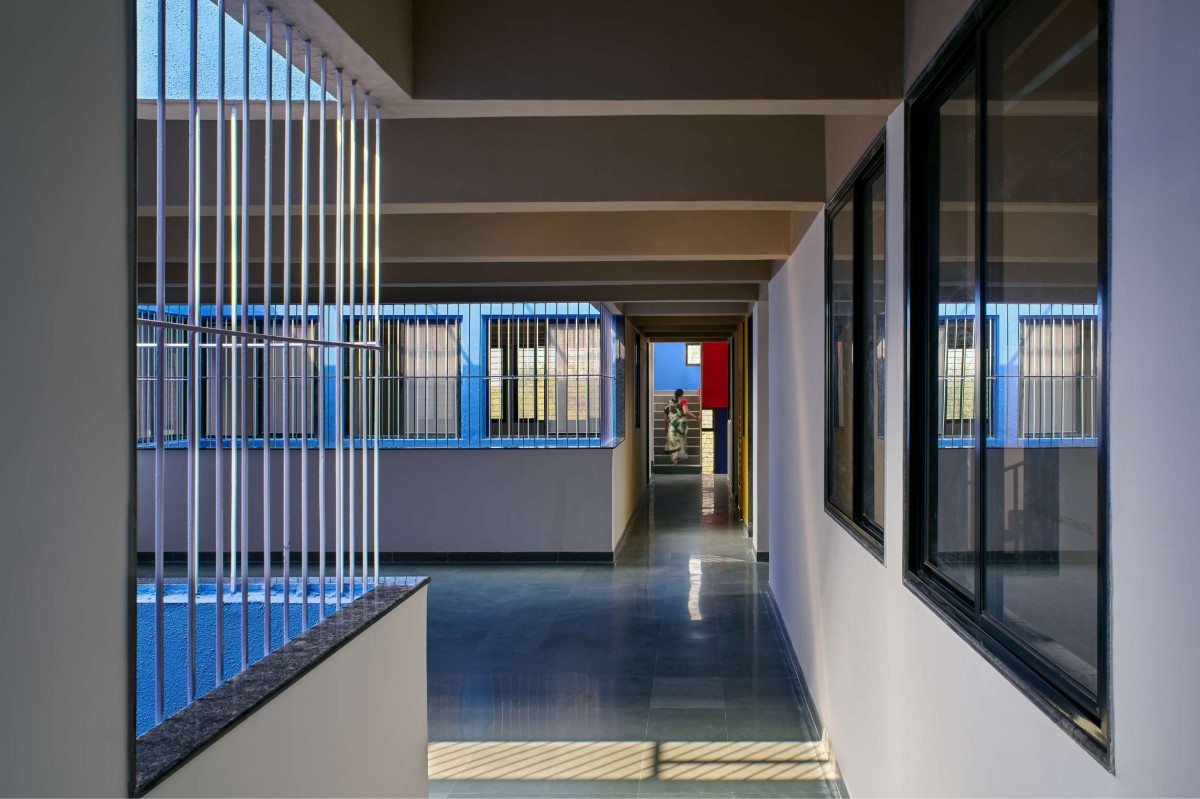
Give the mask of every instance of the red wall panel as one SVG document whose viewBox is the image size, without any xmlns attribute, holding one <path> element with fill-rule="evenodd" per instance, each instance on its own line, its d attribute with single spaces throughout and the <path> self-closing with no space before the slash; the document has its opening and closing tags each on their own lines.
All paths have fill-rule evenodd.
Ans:
<svg viewBox="0 0 1200 799">
<path fill-rule="evenodd" d="M 729 407 L 728 358 L 728 344 L 723 342 L 702 343 L 701 366 L 701 408 L 725 408 Z"/>
</svg>

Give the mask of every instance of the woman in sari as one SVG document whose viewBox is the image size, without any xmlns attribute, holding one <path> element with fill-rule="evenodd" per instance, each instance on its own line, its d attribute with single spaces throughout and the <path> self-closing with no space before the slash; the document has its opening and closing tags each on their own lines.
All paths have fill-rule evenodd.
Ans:
<svg viewBox="0 0 1200 799">
<path fill-rule="evenodd" d="M 684 392 L 681 388 L 674 391 L 674 398 L 668 402 L 665 408 L 665 451 L 670 455 L 673 464 L 678 464 L 681 459 L 687 460 L 686 442 L 687 432 L 687 418 L 698 419 L 696 415 L 689 410 L 686 402 L 683 398 Z"/>
</svg>

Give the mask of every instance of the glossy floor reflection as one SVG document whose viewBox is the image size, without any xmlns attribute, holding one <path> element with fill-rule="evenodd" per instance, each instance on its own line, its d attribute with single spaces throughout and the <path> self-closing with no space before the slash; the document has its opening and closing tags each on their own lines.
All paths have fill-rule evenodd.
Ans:
<svg viewBox="0 0 1200 799">
<path fill-rule="evenodd" d="M 755 562 L 740 524 L 730 521 L 728 484 L 721 475 L 658 477 L 616 565 L 507 565 L 421 566 L 433 578 L 429 601 L 429 711 L 431 794 L 435 796 L 826 796 L 844 794 L 807 709 L 801 706 L 765 605 L 766 567 Z"/>
</svg>

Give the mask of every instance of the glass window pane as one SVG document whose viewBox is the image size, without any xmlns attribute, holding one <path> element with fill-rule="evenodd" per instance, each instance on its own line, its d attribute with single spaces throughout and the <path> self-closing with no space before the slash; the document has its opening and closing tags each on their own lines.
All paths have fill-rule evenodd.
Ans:
<svg viewBox="0 0 1200 799">
<path fill-rule="evenodd" d="M 862 465 L 862 514 L 879 527 L 883 528 L 884 494 L 884 401 L 886 341 L 885 330 L 885 217 L 886 181 L 881 172 L 866 188 L 871 207 L 865 217 L 864 245 L 870 248 L 866 264 L 868 285 L 866 298 L 868 314 L 864 352 L 867 359 L 865 384 L 866 406 L 864 419 Z"/>
<path fill-rule="evenodd" d="M 975 312 L 977 234 L 976 229 L 976 73 L 973 69 L 964 76 L 938 110 L 935 125 L 937 139 L 934 219 L 937 231 L 936 260 L 932 265 L 937 307 L 936 389 L 931 423 L 937 439 L 931 467 L 935 496 L 935 508 L 928 526 L 927 558 L 939 571 L 970 593 L 975 591 L 977 539 L 976 527 L 975 398 L 976 385 Z"/>
<path fill-rule="evenodd" d="M 845 204 L 831 220 L 831 273 L 830 312 L 832 329 L 831 342 L 831 385 L 828 400 L 831 404 L 830 497 L 830 501 L 847 515 L 853 515 L 853 489 L 854 329 L 854 269 L 853 246 L 854 206 L 852 201 Z"/>
<path fill-rule="evenodd" d="M 1072 0 L 1051 4 L 1034 0 L 1017 0 L 987 32 L 987 173 L 988 249 L 983 289 L 989 312 L 997 315 L 996 435 L 989 438 L 986 467 L 986 573 L 985 611 L 1092 693 L 1097 690 L 1098 639 L 1099 467 L 1096 435 L 1099 280 L 1098 254 L 1099 140 L 1099 10 L 1096 0 Z"/>
</svg>

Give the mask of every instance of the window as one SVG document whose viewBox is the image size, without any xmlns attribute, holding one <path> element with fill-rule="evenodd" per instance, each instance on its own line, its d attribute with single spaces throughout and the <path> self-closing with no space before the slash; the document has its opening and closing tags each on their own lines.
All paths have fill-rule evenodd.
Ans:
<svg viewBox="0 0 1200 799">
<path fill-rule="evenodd" d="M 568 319 L 524 318 L 490 320 L 488 324 L 488 411 L 490 435 L 503 438 L 566 437 L 591 437 L 600 435 L 601 407 L 600 323 L 597 317 L 581 317 Z"/>
<path fill-rule="evenodd" d="M 886 341 L 885 286 L 885 183 L 882 138 L 873 145 L 861 165 L 829 204 L 826 235 L 826 307 L 827 329 L 826 507 L 829 513 L 854 532 L 877 556 L 882 554 L 883 531 L 884 415 Z"/>
<path fill-rule="evenodd" d="M 1105 72 L 1106 5 L 1096 0 L 1005 0 L 981 6 L 910 96 L 910 297 L 913 316 L 910 520 L 907 567 L 912 587 L 937 606 L 1083 744 L 1100 759 L 1108 758 L 1106 445 L 1104 439 L 1103 333 L 1107 269 Z"/>
<path fill-rule="evenodd" d="M 453 439 L 459 437 L 460 375 L 461 364 L 460 343 L 461 325 L 460 320 L 434 317 L 409 317 L 385 316 L 380 321 L 380 404 L 382 408 L 380 435 L 382 439 Z M 373 424 L 372 400 L 368 395 L 368 425 Z M 373 332 L 373 319 L 368 327 Z"/>
<path fill-rule="evenodd" d="M 975 394 L 978 389 L 974 317 L 961 315 L 962 308 L 955 308 L 955 315 L 939 317 L 938 328 L 938 429 L 939 447 L 973 446 L 976 412 Z M 986 316 L 984 323 L 983 361 L 985 372 L 983 380 L 984 399 L 983 422 L 989 436 L 993 434 L 992 397 L 995 384 L 991 343 L 994 333 L 994 319 Z"/>
<path fill-rule="evenodd" d="M 1018 351 L 1019 365 L 1018 401 L 1019 437 L 1049 442 L 1073 439 L 1095 439 L 1097 430 L 1098 370 L 1097 321 L 1094 314 L 1084 316 L 1025 316 L 1020 319 Z"/>
<path fill-rule="evenodd" d="M 281 442 L 285 431 L 284 396 L 287 385 L 287 431 L 290 441 L 297 447 L 306 434 L 313 444 L 319 428 L 319 348 L 294 347 L 259 340 L 227 339 L 220 348 L 214 337 L 199 336 L 196 356 L 199 382 L 197 397 L 199 443 L 203 447 L 215 446 L 217 434 L 216 356 L 223 352 L 221 401 L 223 405 L 221 438 L 225 448 L 232 445 L 235 437 L 243 435 L 256 447 L 262 445 L 268 383 L 264 378 L 265 347 L 270 346 L 271 440 Z M 163 332 L 166 343 L 164 355 L 164 446 L 185 447 L 187 443 L 187 384 L 191 360 L 184 330 L 170 329 Z M 295 312 L 285 321 L 280 306 L 273 306 L 268 330 L 262 305 L 248 305 L 244 321 L 240 309 L 224 308 L 224 325 L 251 332 L 313 340 L 319 337 L 319 319 L 315 308 L 307 315 Z M 137 444 L 145 448 L 154 446 L 154 395 L 157 370 L 153 328 L 139 324 L 137 347 Z M 166 321 L 186 323 L 189 315 L 185 306 L 167 306 Z M 215 323 L 216 306 L 202 306 L 198 317 L 203 325 Z M 154 306 L 141 306 L 137 310 L 138 319 L 154 319 Z M 244 395 L 236 392 L 234 374 L 245 374 Z M 244 364 L 244 369 L 235 369 L 235 364 Z"/>
<path fill-rule="evenodd" d="M 687 366 L 701 366 L 701 354 L 702 350 L 700 344 L 687 344 L 685 350 L 686 353 L 685 360 Z"/>
<path fill-rule="evenodd" d="M 378 335 L 380 346 L 380 438 L 386 440 L 411 439 L 452 439 L 459 437 L 459 379 L 460 365 L 458 320 L 426 316 L 408 317 L 381 314 Z M 342 370 L 346 401 L 343 410 L 344 427 L 354 439 L 373 436 L 375 422 L 374 386 L 364 379 L 364 359 L 372 356 L 358 351 L 344 351 Z M 369 341 L 376 337 L 374 317 L 369 315 L 364 324 L 362 316 L 343 322 L 346 341 Z"/>
</svg>

